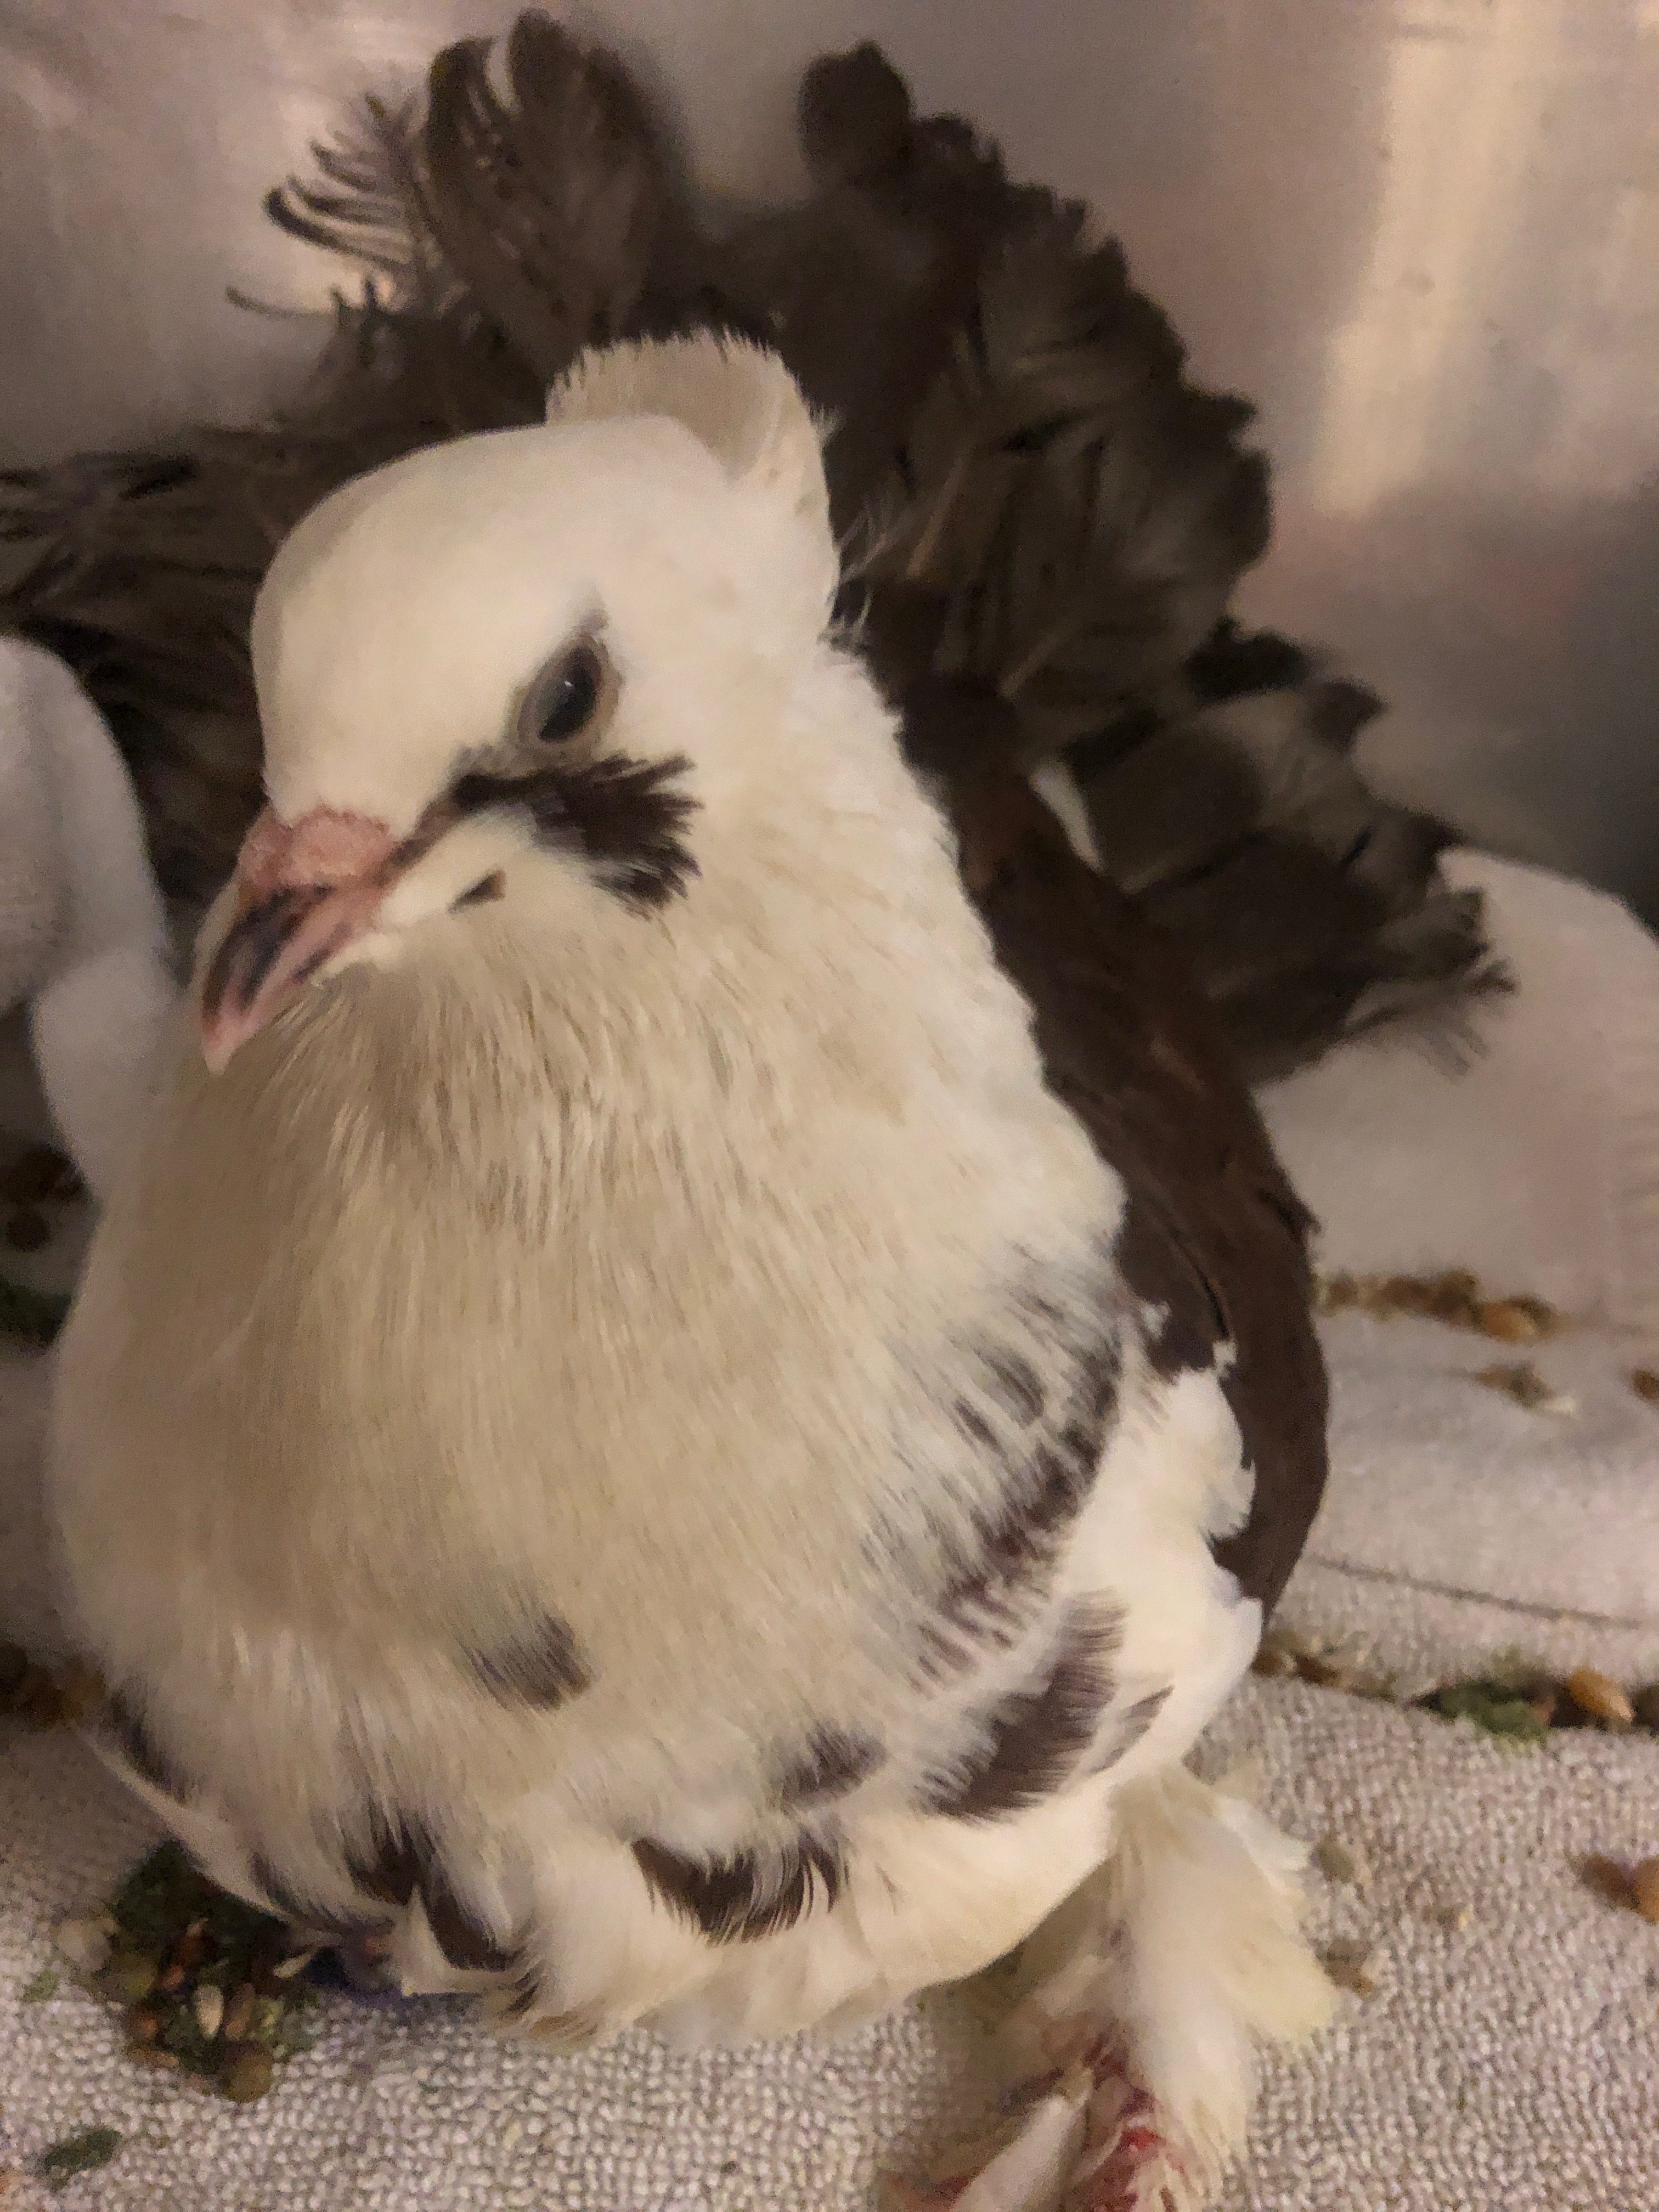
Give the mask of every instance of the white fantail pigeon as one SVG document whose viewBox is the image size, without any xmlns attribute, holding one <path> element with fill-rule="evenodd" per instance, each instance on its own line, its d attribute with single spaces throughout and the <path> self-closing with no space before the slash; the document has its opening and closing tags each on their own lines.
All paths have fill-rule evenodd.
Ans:
<svg viewBox="0 0 1659 2212">
<path fill-rule="evenodd" d="M 98 1233 L 58 1369 L 53 1494 L 74 1610 L 111 1692 L 100 1742 L 221 1883 L 311 1930 L 377 1942 L 402 1988 L 477 1990 L 505 2023 L 569 2047 L 641 2022 L 681 2045 L 845 2025 L 997 1960 L 1078 1893 L 1099 1932 L 1084 2031 L 1049 2013 L 1046 2063 L 1099 2094 L 1066 2141 L 1097 2204 L 1195 2201 L 1244 2118 L 1249 2033 L 1311 2024 L 1324 1984 L 1295 1929 L 1294 1856 L 1253 1813 L 1198 1784 L 1179 1763 L 1250 1661 L 1321 1495 L 1325 1382 L 1310 1318 L 1305 1218 L 1178 976 L 1026 785 L 993 769 L 942 788 L 830 615 L 838 579 L 817 428 L 787 371 L 764 350 L 707 335 L 584 356 L 538 426 L 454 440 L 355 481 L 295 530 L 263 586 L 252 635 L 270 799 L 202 933 L 188 1036 Z"/>
</svg>

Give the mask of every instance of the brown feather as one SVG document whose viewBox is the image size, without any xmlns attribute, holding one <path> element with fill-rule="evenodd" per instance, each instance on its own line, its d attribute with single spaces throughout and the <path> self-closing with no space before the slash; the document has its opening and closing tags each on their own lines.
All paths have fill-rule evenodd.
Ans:
<svg viewBox="0 0 1659 2212">
<path fill-rule="evenodd" d="M 0 477 L 0 621 L 64 654 L 109 717 L 136 778 L 156 867 L 168 893 L 198 905 L 222 883 L 259 800 L 259 742 L 246 649 L 252 603 L 275 544 L 309 507 L 354 475 L 437 439 L 538 419 L 547 383 L 585 343 L 712 320 L 768 337 L 837 427 L 827 453 L 836 525 L 862 549 L 848 596 L 871 659 L 906 713 L 918 755 L 948 784 L 994 763 L 1026 764 L 1069 747 L 1118 883 L 1131 884 L 1182 944 L 1253 1074 L 1278 1072 L 1375 1021 L 1458 1015 L 1503 979 L 1487 957 L 1477 901 L 1447 891 L 1435 864 L 1445 833 L 1380 802 L 1340 756 L 1376 702 L 1278 641 L 1241 640 L 1222 617 L 1233 586 L 1267 539 L 1266 466 L 1240 443 L 1250 410 L 1188 383 L 1180 342 L 1157 307 L 1132 287 L 1116 246 L 1087 246 L 1083 207 L 1007 178 L 998 149 L 957 117 L 917 118 L 903 79 L 871 44 L 814 63 L 802 83 L 799 120 L 815 191 L 802 206 L 699 232 L 665 133 L 620 61 L 532 12 L 508 36 L 505 94 L 489 81 L 486 42 L 464 40 L 437 55 L 424 107 L 368 100 L 355 125 L 267 201 L 273 221 L 365 270 L 362 297 L 341 299 L 313 378 L 271 422 L 186 434 L 170 452 L 86 459 Z M 1259 692 L 1279 698 L 1276 729 L 1226 703 Z"/>
<path fill-rule="evenodd" d="M 1361 779 L 1350 757 L 1357 732 L 1380 708 L 1369 691 L 1320 671 L 1301 650 L 1268 635 L 1247 639 L 1224 627 L 1159 702 L 1127 713 L 1069 752 L 1106 874 L 1176 942 L 1252 1081 L 1285 1073 L 1333 1042 L 1387 1022 L 1410 1024 L 1454 1043 L 1473 1004 L 1510 988 L 1508 972 L 1486 949 L 1479 896 L 1450 890 L 1437 867 L 1450 834 L 1440 823 L 1380 799 Z"/>
<path fill-rule="evenodd" d="M 1254 1501 L 1245 1528 L 1214 1547 L 1218 1559 L 1270 1612 L 1299 1555 L 1322 1493 L 1326 1474 L 1324 1367 L 1312 1321 L 1308 1215 L 1278 1163 L 1256 1109 L 1173 951 L 1119 893 L 1074 855 L 1054 818 L 1018 778 L 991 774 L 961 787 L 953 806 L 967 881 L 992 936 L 998 963 L 1029 1000 L 1048 1084 L 1072 1108 L 1126 1185 L 1129 1204 L 1119 1257 L 1144 1295 L 1164 1309 L 1172 1367 L 1206 1363 L 1224 1338 L 1237 1352 L 1225 1386 L 1255 1475 Z"/>
<path fill-rule="evenodd" d="M 583 46 L 545 15 L 522 14 L 507 40 L 510 97 L 503 101 L 489 81 L 489 41 L 467 39 L 443 50 L 433 63 L 422 140 L 431 228 L 471 297 L 544 384 L 557 377 L 583 346 L 624 334 L 642 295 L 672 194 L 667 161 L 644 98 L 614 56 Z"/>
<path fill-rule="evenodd" d="M 348 126 L 331 142 L 313 142 L 310 149 L 321 181 L 292 177 L 267 194 L 264 205 L 269 217 L 289 234 L 354 260 L 373 272 L 404 302 L 439 306 L 448 280 L 431 226 L 417 148 L 417 110 L 411 100 L 392 105 L 371 94 L 363 100 L 356 125 Z"/>
<path fill-rule="evenodd" d="M 1022 756 L 1032 762 L 1095 730 L 1125 696 L 1170 676 L 1212 631 L 1239 575 L 1266 546 L 1268 524 L 1265 465 L 1236 441 L 1249 409 L 1195 391 L 1182 376 L 1182 350 L 1161 313 L 1132 288 L 1115 246 L 1082 251 L 1072 219 L 1061 210 L 1002 240 L 981 272 L 972 311 L 954 333 L 948 356 L 908 425 L 885 496 L 884 528 L 865 566 L 873 597 L 893 578 L 944 603 L 934 670 L 982 684 L 1016 708 Z"/>
</svg>

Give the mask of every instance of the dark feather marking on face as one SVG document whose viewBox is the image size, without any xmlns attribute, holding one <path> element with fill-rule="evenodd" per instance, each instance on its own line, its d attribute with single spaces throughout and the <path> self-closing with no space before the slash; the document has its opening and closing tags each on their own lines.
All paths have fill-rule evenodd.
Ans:
<svg viewBox="0 0 1659 2212">
<path fill-rule="evenodd" d="M 1073 1776 L 1079 1761 L 1093 1740 L 1104 1707 L 1112 1694 L 1111 1660 L 1122 1636 L 1117 1616 L 1089 1611 L 1075 1614 L 1065 1627 L 1048 1668 L 1036 1687 L 1007 1695 L 981 1717 L 984 1739 L 974 1756 L 929 1784 L 921 1799 L 923 1809 L 948 1818 L 993 1820 L 1022 1810 L 1052 1795 Z"/>
<path fill-rule="evenodd" d="M 706 1861 L 690 1859 L 648 1838 L 635 1840 L 632 1852 L 648 1886 L 666 1905 L 696 1923 L 711 1942 L 753 1941 L 786 1929 L 799 1922 L 822 1898 L 827 1910 L 835 1907 L 845 1875 L 838 1844 L 802 1834 L 779 1856 L 766 1857 L 751 1850 Z"/>
<path fill-rule="evenodd" d="M 792 1809 L 809 1802 L 820 1803 L 844 1796 L 865 1781 L 884 1763 L 886 1754 L 879 1743 L 866 1735 L 822 1726 L 813 1730 L 805 1751 L 783 1770 L 775 1787 L 777 1802 L 783 1809 Z"/>
<path fill-rule="evenodd" d="M 161 1748 L 135 1699 L 118 1689 L 108 1694 L 104 1709 L 104 1723 L 125 1762 L 150 1786 L 176 1800 L 187 1798 L 191 1785 L 180 1766 Z"/>
<path fill-rule="evenodd" d="M 591 1669 L 570 1626 L 557 1616 L 548 1612 L 531 1628 L 488 1649 L 469 1650 L 464 1654 L 466 1665 L 483 1687 L 505 1705 L 526 1705 L 550 1711 L 588 1689 L 592 1680 Z"/>
<path fill-rule="evenodd" d="M 1146 1351 L 1163 1376 L 1213 1366 L 1219 1345 L 1230 1342 L 1234 1356 L 1219 1384 L 1235 1416 L 1255 1483 L 1246 1525 L 1211 1548 L 1245 1595 L 1271 1612 L 1304 1546 L 1325 1486 L 1327 1382 L 1312 1320 L 1308 1215 L 1280 1168 L 1254 1103 L 1174 950 L 1112 885 L 1075 856 L 1055 818 L 1020 778 L 991 774 L 959 784 L 951 795 L 966 880 L 1003 969 L 1028 1000 L 1048 1082 L 1126 1183 L 1129 1202 L 1115 1256 L 1134 1296 L 1158 1311 Z"/>
<path fill-rule="evenodd" d="M 517 1954 L 506 1948 L 456 1895 L 433 1841 L 418 1821 L 403 1819 L 374 1824 L 367 1852 L 348 1852 L 347 1863 L 351 1877 L 366 1894 L 379 1902 L 406 1910 L 417 1895 L 434 1936 L 449 1963 L 459 1970 L 507 1972 L 517 1963 Z"/>
<path fill-rule="evenodd" d="M 568 841 L 598 865 L 604 878 L 626 902 L 648 911 L 684 893 L 699 869 L 684 835 L 699 802 L 677 785 L 692 765 L 683 755 L 647 763 L 623 754 L 599 754 L 584 760 L 555 762 L 529 773 L 507 774 L 474 769 L 460 777 L 451 795 L 454 812 L 462 817 L 494 807 L 513 807 L 528 814 L 539 840 L 556 845 Z"/>
</svg>

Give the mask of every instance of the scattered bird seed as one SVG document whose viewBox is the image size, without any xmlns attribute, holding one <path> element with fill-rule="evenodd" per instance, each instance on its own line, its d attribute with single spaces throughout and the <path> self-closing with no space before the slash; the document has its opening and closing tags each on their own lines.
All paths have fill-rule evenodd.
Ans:
<svg viewBox="0 0 1659 2212">
<path fill-rule="evenodd" d="M 293 1979 L 304 1972 L 317 1955 L 317 1948 L 313 1946 L 295 1952 L 277 1962 L 270 1970 L 275 1979 L 284 1981 Z"/>
<path fill-rule="evenodd" d="M 69 1918 L 60 1923 L 55 1936 L 56 1948 L 79 1971 L 90 1976 L 99 1973 L 110 1960 L 111 1940 L 98 1925 L 85 1920 Z"/>
<path fill-rule="evenodd" d="M 1483 1302 L 1479 1308 L 1475 1324 L 1483 1334 L 1510 1344 L 1537 1343 L 1554 1332 L 1557 1323 L 1553 1310 L 1540 1300 L 1522 1297 Z"/>
<path fill-rule="evenodd" d="M 1448 1902 L 1437 1907 L 1435 1916 L 1440 1926 L 1449 1933 L 1463 1933 L 1473 1924 L 1473 1910 L 1467 1903 Z"/>
<path fill-rule="evenodd" d="M 1630 1876 L 1624 1866 L 1607 1855 L 1593 1854 L 1581 1860 L 1577 1869 L 1582 1883 L 1605 1903 L 1620 1908 L 1632 1905 L 1635 1901 Z"/>
<path fill-rule="evenodd" d="M 234 2102 L 256 2101 L 269 2091 L 273 2079 L 275 2063 L 272 2052 L 262 2045 L 246 2042 L 235 2048 L 223 2078 L 224 2094 Z"/>
<path fill-rule="evenodd" d="M 1377 1986 L 1372 1968 L 1375 1953 L 1370 1944 L 1358 1941 L 1346 1941 L 1328 1945 L 1321 1954 L 1321 1960 L 1328 1977 L 1336 1986 L 1362 1996 L 1370 1996 Z"/>
<path fill-rule="evenodd" d="M 1564 1686 L 1566 1696 L 1582 1711 L 1618 1729 L 1631 1727 L 1636 1715 L 1630 1698 L 1618 1683 L 1597 1668 L 1586 1665 L 1577 1668 L 1567 1679 Z"/>
<path fill-rule="evenodd" d="M 1297 1679 L 1370 1698 L 1399 1701 L 1397 1680 L 1393 1674 L 1374 1669 L 1370 1651 L 1349 1642 L 1334 1649 L 1322 1639 L 1288 1629 L 1275 1629 L 1264 1638 L 1251 1666 L 1255 1674 L 1269 1678 Z"/>
<path fill-rule="evenodd" d="M 61 2190 L 72 2178 L 108 2166 L 118 2153 L 124 2139 L 120 2131 L 107 2126 L 88 2127 L 63 2139 L 41 2153 L 35 2163 L 36 2172 L 55 2190 Z"/>
<path fill-rule="evenodd" d="M 1446 1719 L 1466 1719 L 1495 1736 L 1536 1744 L 1555 1729 L 1598 1727 L 1620 1731 L 1635 1723 L 1659 1733 L 1659 1684 L 1629 1694 L 1599 1669 L 1582 1666 L 1564 1681 L 1546 1674 L 1520 1654 L 1492 1660 L 1485 1675 L 1430 1689 L 1412 1701 Z"/>
<path fill-rule="evenodd" d="M 1659 1923 L 1659 1856 L 1649 1857 L 1630 1868 L 1609 1856 L 1598 1854 L 1580 1860 L 1577 1870 L 1581 1880 L 1602 1902 L 1617 1908 L 1632 1910 L 1650 1923 Z"/>
<path fill-rule="evenodd" d="M 1328 1649 L 1328 1639 L 1312 1633 L 1289 1626 L 1274 1630 L 1274 1638 L 1299 1661 L 1322 1655 Z"/>
<path fill-rule="evenodd" d="M 167 1844 L 136 1867 L 110 1906 L 115 1929 L 109 1960 L 94 1985 L 124 2008 L 127 2055 L 135 2063 L 203 2077 L 239 2101 L 251 2101 L 269 2089 L 276 2065 L 314 2040 L 307 2019 L 315 1992 L 300 1969 L 283 1978 L 277 1971 L 291 1957 L 289 1932 L 274 1918 L 215 1888 L 175 1844 Z"/>
<path fill-rule="evenodd" d="M 1362 1852 L 1334 1834 L 1326 1836 L 1316 1847 L 1313 1855 L 1315 1865 L 1327 1878 L 1338 1883 L 1362 1887 L 1368 1886 L 1371 1878 L 1370 1867 Z"/>
<path fill-rule="evenodd" d="M 1323 1653 L 1325 1646 L 1322 1641 L 1289 1627 L 1276 1626 L 1262 1638 L 1257 1654 L 1257 1671 L 1270 1674 L 1299 1674 L 1305 1662 Z"/>
<path fill-rule="evenodd" d="M 1488 1735 L 1521 1744 L 1542 1743 L 1549 1732 L 1530 1698 L 1520 1692 L 1511 1681 L 1487 1677 L 1453 1683 L 1431 1693 L 1422 1703 L 1430 1710 L 1451 1721 L 1468 1721 Z"/>
<path fill-rule="evenodd" d="M 25 2005 L 39 2005 L 50 2000 L 57 1992 L 60 1985 L 60 1977 L 55 1969 L 47 1966 L 38 1972 L 22 1986 L 19 1993 L 19 2002 Z"/>
<path fill-rule="evenodd" d="M 1544 1300 L 1524 1294 L 1494 1299 L 1484 1292 L 1477 1277 L 1468 1270 L 1455 1269 L 1428 1276 L 1334 1274 L 1321 1279 L 1316 1289 L 1315 1310 L 1326 1315 L 1355 1309 L 1381 1319 L 1402 1315 L 1430 1319 L 1512 1344 L 1535 1343 L 1557 1333 L 1563 1325 L 1561 1315 Z"/>
<path fill-rule="evenodd" d="M 1506 1395 L 1528 1410 L 1559 1416 L 1568 1416 L 1577 1412 L 1577 1401 L 1571 1395 L 1556 1391 L 1529 1361 L 1512 1364 L 1497 1364 L 1475 1371 L 1470 1378 L 1483 1386 Z"/>
<path fill-rule="evenodd" d="M 157 2046 L 145 2047 L 129 2045 L 125 2054 L 132 2063 L 152 2070 L 168 2072 L 182 2072 L 182 2062 L 177 2053 Z"/>
<path fill-rule="evenodd" d="M 106 1993 L 125 2003 L 136 2003 L 149 1996 L 155 1987 L 158 1977 L 155 1961 L 139 1954 L 123 1953 L 112 1957 L 100 1980 Z"/>
</svg>

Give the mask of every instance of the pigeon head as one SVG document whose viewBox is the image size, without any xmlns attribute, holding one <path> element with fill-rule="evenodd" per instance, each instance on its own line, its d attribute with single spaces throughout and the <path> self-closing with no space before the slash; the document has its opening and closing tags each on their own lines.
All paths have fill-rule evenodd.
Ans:
<svg viewBox="0 0 1659 2212">
<path fill-rule="evenodd" d="M 797 386 L 774 355 L 707 334 L 589 353 L 550 397 L 545 424 L 467 437 L 422 450 L 349 483 L 310 514 L 280 548 L 256 604 L 252 636 L 269 800 L 204 930 L 197 969 L 203 1050 L 214 1070 L 299 998 L 356 963 L 412 961 L 486 907 L 493 923 L 613 901 L 647 928 L 696 891 L 708 850 L 768 786 L 782 792 L 800 769 L 763 738 L 822 649 L 838 574 L 817 429 Z"/>
</svg>

